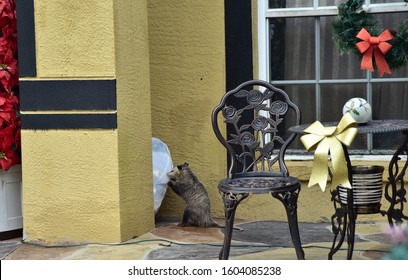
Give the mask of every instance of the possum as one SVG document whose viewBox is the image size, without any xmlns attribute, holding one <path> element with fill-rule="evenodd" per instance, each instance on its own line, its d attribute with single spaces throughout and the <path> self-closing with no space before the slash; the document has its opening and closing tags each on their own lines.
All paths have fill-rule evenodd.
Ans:
<svg viewBox="0 0 408 280">
<path fill-rule="evenodd" d="M 186 163 L 177 166 L 166 175 L 169 177 L 168 185 L 172 190 L 184 200 L 186 204 L 184 210 L 182 221 L 178 226 L 183 226 L 212 227 L 221 227 L 211 216 L 211 206 L 208 193 L 204 186 L 189 167 L 188 163 Z"/>
</svg>

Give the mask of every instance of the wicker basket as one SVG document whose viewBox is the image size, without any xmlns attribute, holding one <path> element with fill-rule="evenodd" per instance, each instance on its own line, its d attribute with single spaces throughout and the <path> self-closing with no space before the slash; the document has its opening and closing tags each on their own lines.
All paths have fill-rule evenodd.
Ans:
<svg viewBox="0 0 408 280">
<path fill-rule="evenodd" d="M 356 209 L 367 209 L 364 211 L 357 211 L 361 213 L 368 212 L 379 212 L 380 206 L 381 201 L 383 193 L 383 176 L 384 166 L 352 166 L 353 178 L 353 204 Z M 341 186 L 340 185 L 339 190 L 340 200 L 342 204 L 347 204 L 347 189 Z"/>
</svg>

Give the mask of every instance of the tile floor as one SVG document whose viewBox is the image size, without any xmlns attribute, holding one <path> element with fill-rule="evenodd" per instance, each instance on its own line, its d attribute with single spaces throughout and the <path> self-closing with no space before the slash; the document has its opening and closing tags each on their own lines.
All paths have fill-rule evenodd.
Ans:
<svg viewBox="0 0 408 280">
<path fill-rule="evenodd" d="M 196 260 L 217 259 L 223 238 L 222 228 L 214 228 L 178 227 L 175 218 L 158 220 L 155 229 L 137 238 L 118 244 L 92 244 L 77 246 L 80 244 L 53 244 L 49 247 L 24 243 L 19 238 L 0 242 L 0 259 L 9 260 L 76 260 L 133 260 L 137 259 L 156 260 Z M 234 231 L 230 259 L 243 259 L 260 260 L 258 259 L 292 260 L 297 259 L 290 238 L 287 223 L 275 221 L 237 221 L 237 225 L 244 231 Z M 354 249 L 353 260 L 366 259 L 381 259 L 392 246 L 391 242 L 384 234 L 387 223 L 358 223 L 356 227 L 356 237 Z M 299 223 L 303 249 L 308 260 L 326 260 L 332 243 L 331 223 L 303 223 Z M 341 250 L 335 255 L 333 259 L 346 259 L 346 241 Z"/>
</svg>

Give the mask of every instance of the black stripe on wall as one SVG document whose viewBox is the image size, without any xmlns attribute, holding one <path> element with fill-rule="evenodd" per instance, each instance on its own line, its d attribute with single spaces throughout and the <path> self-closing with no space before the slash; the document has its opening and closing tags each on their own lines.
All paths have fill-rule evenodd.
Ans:
<svg viewBox="0 0 408 280">
<path fill-rule="evenodd" d="M 35 38 L 34 13 L 34 4 L 33 0 L 17 0 L 16 3 L 17 29 L 18 51 L 18 57 L 19 77 L 36 77 L 36 61 Z"/>
<path fill-rule="evenodd" d="M 253 66 L 252 33 L 252 12 L 251 1 L 245 0 L 225 0 L 225 32 L 226 54 L 226 87 L 227 91 L 234 89 L 240 84 L 246 81 L 253 79 Z"/>
<path fill-rule="evenodd" d="M 116 80 L 37 80 L 35 81 L 20 81 L 20 107 L 22 111 L 58 110 L 116 110 Z"/>
<path fill-rule="evenodd" d="M 43 130 L 52 129 L 117 129 L 117 116 L 116 112 L 111 114 L 21 114 L 21 125 L 22 129 L 45 129 Z"/>
<path fill-rule="evenodd" d="M 253 62 L 252 39 L 252 12 L 251 1 L 245 0 L 224 0 L 225 12 L 225 45 L 226 59 L 226 90 L 228 91 L 233 89 L 244 82 L 253 79 Z M 237 108 L 243 107 L 245 105 L 237 98 L 231 101 L 231 105 Z M 246 114 L 241 117 L 250 123 L 254 115 Z M 235 129 L 229 124 L 227 124 L 227 130 L 228 134 L 235 132 Z M 230 158 L 227 153 L 227 158 L 228 168 L 230 165 Z"/>
</svg>

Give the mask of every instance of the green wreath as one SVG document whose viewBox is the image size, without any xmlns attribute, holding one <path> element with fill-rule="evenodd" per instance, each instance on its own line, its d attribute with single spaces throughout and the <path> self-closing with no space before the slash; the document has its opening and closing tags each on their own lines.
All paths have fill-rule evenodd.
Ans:
<svg viewBox="0 0 408 280">
<path fill-rule="evenodd" d="M 351 49 L 361 60 L 362 55 L 355 46 L 360 40 L 356 36 L 361 29 L 364 28 L 373 36 L 379 36 L 383 29 L 379 28 L 378 23 L 371 14 L 365 12 L 362 8 L 363 0 L 347 0 L 346 2 L 342 3 L 338 6 L 339 12 L 339 16 L 332 24 L 334 34 L 333 37 L 340 54 L 348 53 Z M 389 43 L 392 45 L 392 49 L 384 56 L 390 68 L 393 69 L 399 68 L 408 62 L 408 19 L 405 19 L 399 24 L 397 32 L 389 28 L 394 37 Z M 403 1 L 408 2 L 408 0 Z"/>
</svg>

